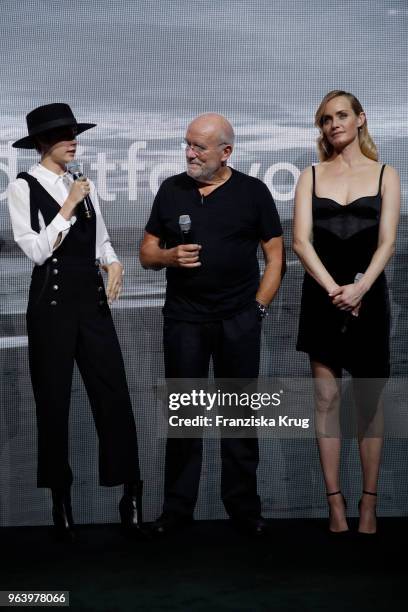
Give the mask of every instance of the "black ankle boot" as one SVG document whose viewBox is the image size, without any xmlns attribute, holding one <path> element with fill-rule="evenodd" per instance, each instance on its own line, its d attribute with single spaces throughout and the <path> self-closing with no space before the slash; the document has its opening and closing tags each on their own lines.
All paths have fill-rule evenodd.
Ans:
<svg viewBox="0 0 408 612">
<path fill-rule="evenodd" d="M 58 538 L 70 541 L 74 541 L 74 526 L 72 514 L 70 491 L 70 488 L 52 488 L 51 490 L 53 503 L 52 514 L 54 524 Z"/>
<path fill-rule="evenodd" d="M 122 527 L 128 532 L 145 538 L 147 537 L 147 533 L 143 527 L 142 505 L 143 481 L 137 481 L 139 482 L 126 484 L 124 486 L 124 494 L 121 500 L 120 499 L 119 509 Z"/>
</svg>

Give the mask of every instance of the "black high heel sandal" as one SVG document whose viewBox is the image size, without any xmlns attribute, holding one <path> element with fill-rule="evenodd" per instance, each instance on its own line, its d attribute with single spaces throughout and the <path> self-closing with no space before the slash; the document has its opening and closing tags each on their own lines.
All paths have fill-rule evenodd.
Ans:
<svg viewBox="0 0 408 612">
<path fill-rule="evenodd" d="M 338 531 L 334 531 L 330 529 L 330 527 L 329 526 L 328 531 L 331 535 L 338 536 L 348 534 L 350 530 L 348 528 L 344 530 Z M 345 510 L 347 510 L 347 503 L 340 489 L 337 491 L 331 493 L 327 493 L 326 496 L 329 497 L 336 495 L 341 495 L 344 505 Z M 329 520 L 330 522 L 331 514 L 331 507 L 329 503 Z"/>
<path fill-rule="evenodd" d="M 377 533 L 377 528 L 376 526 L 376 531 L 372 532 L 367 532 L 359 531 L 358 529 L 358 534 L 364 536 L 375 536 Z M 377 493 L 364 490 L 362 492 L 363 494 L 377 497 Z M 360 515 L 360 511 L 362 502 L 362 497 L 359 501 L 358 506 L 359 513 Z M 375 504 L 374 509 L 374 514 L 377 524 L 376 506 Z"/>
</svg>

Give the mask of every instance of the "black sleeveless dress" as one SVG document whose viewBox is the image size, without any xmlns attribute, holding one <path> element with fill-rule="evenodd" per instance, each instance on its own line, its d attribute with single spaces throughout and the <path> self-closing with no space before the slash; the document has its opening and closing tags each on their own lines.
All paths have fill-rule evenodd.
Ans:
<svg viewBox="0 0 408 612">
<path fill-rule="evenodd" d="M 309 354 L 311 358 L 336 370 L 347 369 L 352 376 L 363 378 L 388 378 L 390 371 L 389 346 L 390 324 L 390 312 L 387 282 L 383 271 L 364 296 L 358 317 L 354 317 L 333 305 L 325 290 L 306 272 L 304 277 L 297 344 L 296 348 Z M 341 205 L 329 198 L 318 197 L 315 192 L 315 168 L 312 166 L 313 180 L 312 210 L 313 214 L 313 245 L 323 264 L 338 284 L 343 285 L 353 283 L 356 275 L 365 272 L 377 247 L 381 209 L 381 186 L 385 164 L 381 169 L 377 195 L 360 197 L 347 205 Z"/>
</svg>

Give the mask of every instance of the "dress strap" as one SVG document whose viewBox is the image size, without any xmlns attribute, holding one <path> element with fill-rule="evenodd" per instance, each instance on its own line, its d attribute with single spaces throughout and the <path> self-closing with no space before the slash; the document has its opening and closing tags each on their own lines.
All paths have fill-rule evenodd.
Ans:
<svg viewBox="0 0 408 612">
<path fill-rule="evenodd" d="M 386 167 L 386 164 L 383 164 L 381 170 L 379 180 L 379 184 L 378 193 L 381 195 L 382 180 L 385 167 Z"/>
<path fill-rule="evenodd" d="M 313 196 L 315 196 L 315 167 L 316 166 L 312 165 L 312 179 L 313 183 L 312 181 L 313 187 Z"/>
</svg>

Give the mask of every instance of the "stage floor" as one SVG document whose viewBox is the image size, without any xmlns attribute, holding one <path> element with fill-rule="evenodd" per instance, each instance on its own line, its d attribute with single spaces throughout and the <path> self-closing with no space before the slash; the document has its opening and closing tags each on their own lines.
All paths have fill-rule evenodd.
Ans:
<svg viewBox="0 0 408 612">
<path fill-rule="evenodd" d="M 270 535 L 262 541 L 256 541 L 235 531 L 228 521 L 197 521 L 190 527 L 161 541 L 139 542 L 125 540 L 117 525 L 78 526 L 78 542 L 74 545 L 65 545 L 54 541 L 51 527 L 1 528 L 0 533 L 2 570 L 0 576 L 0 590 L 70 590 L 70 609 L 84 611 L 180 610 L 185 611 L 297 611 L 395 611 L 407 609 L 408 599 L 406 581 L 408 560 L 406 553 L 408 523 L 407 519 L 379 518 L 379 536 L 362 539 L 352 533 L 349 537 L 333 538 L 326 533 L 327 522 L 322 520 L 269 520 Z M 355 519 L 350 519 L 351 528 L 356 529 Z"/>
</svg>

